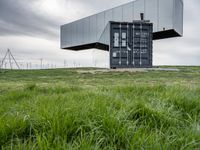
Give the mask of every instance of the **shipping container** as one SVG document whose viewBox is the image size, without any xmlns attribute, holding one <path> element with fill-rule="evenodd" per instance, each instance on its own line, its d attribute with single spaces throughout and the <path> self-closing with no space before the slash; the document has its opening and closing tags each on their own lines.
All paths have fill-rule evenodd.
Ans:
<svg viewBox="0 0 200 150">
<path fill-rule="evenodd" d="M 132 22 L 110 22 L 110 53 L 110 68 L 143 68 L 152 67 L 152 54 L 153 32 L 153 24 L 148 22 L 149 21 L 134 21 Z"/>
</svg>

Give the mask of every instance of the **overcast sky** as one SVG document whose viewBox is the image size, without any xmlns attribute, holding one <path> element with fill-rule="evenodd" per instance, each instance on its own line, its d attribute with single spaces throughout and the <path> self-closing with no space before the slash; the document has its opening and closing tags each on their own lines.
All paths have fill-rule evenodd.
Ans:
<svg viewBox="0 0 200 150">
<path fill-rule="evenodd" d="M 40 63 L 40 59 L 42 58 L 44 63 L 51 65 L 56 65 L 59 67 L 63 67 L 64 63 L 69 66 L 77 65 L 86 66 L 94 66 L 94 64 L 103 67 L 108 66 L 108 52 L 97 50 L 89 50 L 78 52 L 68 51 L 60 49 L 59 37 L 60 30 L 59 32 L 60 25 L 82 18 L 127 2 L 132 0 L 57 0 L 0 0 L 0 59 L 2 59 L 5 54 L 7 48 L 10 48 L 19 63 L 25 62 Z M 157 41 L 154 41 L 154 65 L 200 65 L 200 29 L 199 31 L 200 23 L 200 0 L 184 0 L 184 36 L 180 38 L 174 38 Z"/>
</svg>

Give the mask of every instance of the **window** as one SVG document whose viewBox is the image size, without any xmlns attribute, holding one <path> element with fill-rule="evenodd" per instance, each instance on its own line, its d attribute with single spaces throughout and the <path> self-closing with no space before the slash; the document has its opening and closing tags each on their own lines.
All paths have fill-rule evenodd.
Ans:
<svg viewBox="0 0 200 150">
<path fill-rule="evenodd" d="M 115 52 L 113 52 L 113 57 L 117 57 L 117 53 Z"/>
<path fill-rule="evenodd" d="M 119 47 L 119 33 L 114 33 L 114 47 Z"/>
<path fill-rule="evenodd" d="M 126 40 L 122 40 L 122 47 L 126 47 Z"/>
<path fill-rule="evenodd" d="M 122 32 L 122 39 L 126 39 L 126 33 L 124 32 Z"/>
</svg>

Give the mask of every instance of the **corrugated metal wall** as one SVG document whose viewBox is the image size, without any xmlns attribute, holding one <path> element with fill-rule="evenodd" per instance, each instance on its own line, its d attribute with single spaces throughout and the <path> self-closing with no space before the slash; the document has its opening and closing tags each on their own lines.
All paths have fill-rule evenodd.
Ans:
<svg viewBox="0 0 200 150">
<path fill-rule="evenodd" d="M 152 37 L 153 37 L 152 33 L 153 27 L 152 23 L 150 23 L 143 21 L 138 21 L 131 23 L 111 22 L 110 25 L 111 32 L 110 51 L 110 68 L 139 68 L 152 67 Z"/>
</svg>

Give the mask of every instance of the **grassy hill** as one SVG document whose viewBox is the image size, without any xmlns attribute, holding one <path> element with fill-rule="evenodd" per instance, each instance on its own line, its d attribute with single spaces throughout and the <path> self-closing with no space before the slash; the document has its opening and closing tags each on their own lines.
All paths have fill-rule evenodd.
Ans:
<svg viewBox="0 0 200 150">
<path fill-rule="evenodd" d="M 163 149 L 169 150 L 178 149 L 186 150 L 199 149 L 200 145 L 200 67 L 174 67 L 180 70 L 162 71 L 163 70 L 116 71 L 104 71 L 93 69 L 67 69 L 47 70 L 13 71 L 4 70 L 0 72 L 0 149 L 47 149 L 86 149 L 103 149 L 107 150 L 120 149 L 148 149 L 152 150 Z"/>
</svg>

